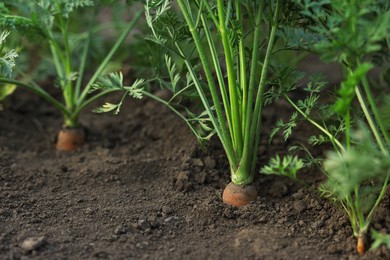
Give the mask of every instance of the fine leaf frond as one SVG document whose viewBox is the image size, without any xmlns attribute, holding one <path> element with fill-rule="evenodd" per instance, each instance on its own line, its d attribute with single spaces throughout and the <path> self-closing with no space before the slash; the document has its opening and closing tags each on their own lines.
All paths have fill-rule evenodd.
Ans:
<svg viewBox="0 0 390 260">
<path fill-rule="evenodd" d="M 363 187 L 369 187 L 377 181 L 381 182 L 388 173 L 390 162 L 390 158 L 387 154 L 383 154 L 376 146 L 374 141 L 372 140 L 368 131 L 362 127 L 352 133 L 356 144 L 354 147 L 344 151 L 340 154 L 333 152 L 328 153 L 326 160 L 324 162 L 324 168 L 328 175 L 328 179 L 324 186 L 329 192 L 333 193 L 342 200 L 345 200 L 355 192 L 355 187 L 361 187 L 360 193 L 364 191 Z M 372 193 L 374 190 L 370 190 Z"/>
<path fill-rule="evenodd" d="M 143 88 L 141 87 L 145 81 L 145 79 L 138 79 L 130 86 L 124 86 L 123 81 L 123 74 L 120 72 L 113 72 L 105 76 L 99 77 L 99 78 L 96 83 L 92 85 L 90 92 L 90 93 L 99 90 L 101 91 L 106 90 L 119 90 L 117 91 L 123 90 L 129 95 L 133 97 L 138 99 L 142 98 L 142 94 Z"/>
<path fill-rule="evenodd" d="M 107 75 L 103 76 L 102 76 L 98 78 L 97 82 L 92 85 L 90 92 L 92 92 L 96 90 L 100 90 L 105 89 L 105 90 L 110 89 L 123 89 L 123 74 L 120 72 L 113 72 Z"/>
<path fill-rule="evenodd" d="M 379 232 L 374 229 L 371 229 L 371 235 L 374 241 L 371 246 L 370 250 L 373 250 L 379 248 L 383 243 L 389 250 L 390 248 L 390 234 L 387 234 Z"/>
<path fill-rule="evenodd" d="M 296 156 L 294 156 L 288 155 L 281 158 L 278 154 L 276 157 L 270 159 L 269 163 L 260 170 L 261 173 L 268 175 L 274 174 L 279 175 L 285 176 L 294 179 L 296 179 L 296 175 L 298 171 L 304 167 L 304 164 L 302 160 Z"/>
<path fill-rule="evenodd" d="M 190 129 L 193 131 L 199 142 L 203 143 L 202 142 L 210 140 L 211 137 L 215 134 L 215 130 L 212 126 L 211 120 L 207 112 L 208 111 L 204 111 L 199 114 L 198 115 L 192 112 L 187 108 L 185 108 L 187 116 L 187 122 L 194 126 Z"/>
<path fill-rule="evenodd" d="M 18 56 L 18 55 L 14 49 L 7 49 L 5 45 L 5 43 L 6 39 L 9 34 L 9 32 L 7 31 L 3 31 L 0 35 L 0 51 L 4 51 L 0 54 L 0 77 L 12 78 L 13 69 L 15 65 L 15 60 Z"/>
<path fill-rule="evenodd" d="M 177 87 L 177 85 L 180 79 L 180 75 L 177 73 L 176 64 L 171 62 L 173 61 L 172 60 L 170 56 L 166 55 L 165 56 L 166 65 L 168 70 L 168 71 L 172 87 L 172 90 L 175 94 Z"/>
<path fill-rule="evenodd" d="M 92 110 L 93 112 L 98 113 L 104 113 L 112 111 L 114 111 L 114 114 L 118 114 L 120 112 L 120 108 L 122 104 L 122 102 L 117 103 L 119 104 L 115 104 L 109 103 L 107 102 L 101 106 Z"/>
<path fill-rule="evenodd" d="M 94 5 L 94 1 L 90 0 L 63 0 L 64 5 L 62 11 L 62 15 L 66 18 L 68 18 L 70 13 L 79 8 L 85 7 L 89 7 Z"/>
<path fill-rule="evenodd" d="M 128 95 L 132 96 L 134 98 L 141 99 L 143 96 L 143 88 L 141 87 L 145 81 L 145 79 L 138 79 L 130 86 L 126 86 L 122 88 L 127 91 Z"/>
<path fill-rule="evenodd" d="M 141 99 L 143 96 L 143 88 L 141 87 L 145 80 L 143 79 L 138 79 L 130 86 L 123 86 L 123 75 L 120 73 L 112 73 L 107 76 L 102 78 L 93 86 L 95 90 L 124 90 L 125 92 L 122 97 L 120 101 L 116 104 L 110 103 L 108 102 L 97 108 L 93 109 L 93 112 L 98 113 L 103 113 L 107 112 L 114 111 L 114 115 L 119 113 L 124 100 L 127 95 L 131 96 L 134 98 Z"/>
</svg>

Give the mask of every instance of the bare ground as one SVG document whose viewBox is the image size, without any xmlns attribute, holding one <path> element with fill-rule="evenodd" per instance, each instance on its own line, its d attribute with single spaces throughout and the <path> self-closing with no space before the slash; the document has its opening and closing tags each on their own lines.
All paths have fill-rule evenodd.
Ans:
<svg viewBox="0 0 390 260">
<path fill-rule="evenodd" d="M 257 175 L 255 184 L 260 196 L 256 202 L 239 209 L 224 205 L 221 201 L 222 190 L 229 181 L 229 176 L 226 158 L 217 141 L 213 140 L 205 150 L 201 149 L 185 124 L 165 107 L 150 100 L 128 102 L 119 115 L 98 115 L 87 111 L 82 116 L 82 121 L 88 130 L 88 144 L 82 149 L 74 153 L 59 153 L 54 150 L 54 139 L 62 120 L 58 112 L 34 95 L 18 90 L 8 103 L 8 108 L 0 114 L 0 259 L 355 259 L 390 259 L 390 251 L 383 247 L 359 257 L 355 252 L 355 243 L 349 223 L 343 211 L 319 196 L 316 187 L 324 179 L 317 169 L 300 173 L 300 178 L 309 185 L 304 186 L 281 177 Z M 266 140 L 269 130 L 278 115 L 290 113 L 285 103 L 280 103 L 273 110 L 267 109 L 264 114 L 264 137 L 259 150 L 260 163 L 264 163 L 273 155 L 286 153 L 288 145 L 305 139 L 310 133 L 310 128 L 301 127 L 295 138 L 286 144 L 277 139 L 269 145 Z M 387 195 L 373 222 L 376 229 L 390 233 L 390 203 Z M 313 151 L 319 154 L 323 151 Z"/>
</svg>

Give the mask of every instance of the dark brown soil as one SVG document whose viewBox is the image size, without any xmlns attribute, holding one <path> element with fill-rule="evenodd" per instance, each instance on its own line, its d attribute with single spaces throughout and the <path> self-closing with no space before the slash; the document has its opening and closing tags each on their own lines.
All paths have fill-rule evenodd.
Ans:
<svg viewBox="0 0 390 260">
<path fill-rule="evenodd" d="M 37 97 L 19 89 L 9 100 L 7 110 L 0 113 L 0 259 L 280 259 L 390 259 L 389 250 L 383 247 L 359 257 L 355 251 L 355 241 L 347 218 L 342 211 L 319 196 L 315 188 L 324 178 L 317 169 L 300 173 L 300 178 L 309 184 L 306 188 L 286 178 L 259 175 L 255 183 L 258 193 L 257 201 L 239 209 L 224 205 L 221 196 L 224 186 L 230 181 L 226 159 L 217 141 L 213 140 L 205 150 L 200 149 L 194 137 L 183 122 L 165 107 L 150 100 L 130 100 L 118 115 L 105 114 L 99 115 L 87 111 L 82 116 L 82 121 L 88 130 L 87 145 L 75 153 L 57 153 L 54 147 L 54 138 L 61 125 L 62 119 L 57 111 Z M 286 144 L 277 138 L 271 145 L 266 142 L 270 128 L 278 116 L 290 114 L 287 104 L 281 102 L 272 110 L 268 108 L 265 112 L 263 140 L 260 147 L 260 163 L 267 162 L 272 155 L 287 153 L 287 146 L 304 139 L 309 135 L 310 127 L 301 127 L 296 136 Z M 390 204 L 388 196 L 381 206 L 373 222 L 375 229 L 390 232 Z M 31 238 L 35 238 L 35 242 L 29 243 Z M 323 151 L 313 151 L 319 154 Z"/>
</svg>

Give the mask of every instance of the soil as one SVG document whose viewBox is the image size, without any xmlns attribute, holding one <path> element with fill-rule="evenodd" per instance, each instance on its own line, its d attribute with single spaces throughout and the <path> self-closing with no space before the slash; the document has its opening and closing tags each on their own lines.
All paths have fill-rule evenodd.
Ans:
<svg viewBox="0 0 390 260">
<path fill-rule="evenodd" d="M 62 118 L 56 110 L 36 96 L 19 89 L 8 101 L 8 108 L 0 114 L 0 259 L 390 259 L 390 251 L 383 246 L 360 257 L 355 250 L 355 241 L 347 218 L 343 211 L 319 196 L 316 188 L 323 180 L 323 175 L 315 168 L 301 172 L 299 176 L 308 186 L 302 185 L 283 177 L 258 175 L 254 184 L 259 194 L 257 201 L 238 209 L 222 203 L 221 195 L 225 185 L 229 183 L 229 173 L 226 158 L 218 142 L 214 137 L 204 150 L 199 145 L 184 122 L 162 105 L 150 100 L 128 100 L 119 115 L 97 114 L 87 111 L 81 115 L 81 121 L 88 130 L 87 145 L 73 153 L 55 152 L 55 136 L 61 126 Z M 300 126 L 293 138 L 286 143 L 277 138 L 270 145 L 266 140 L 272 126 L 280 115 L 287 116 L 292 112 L 285 102 L 278 102 L 275 107 L 265 109 L 263 139 L 259 148 L 260 164 L 268 161 L 271 156 L 287 153 L 288 146 L 305 140 L 312 130 L 309 126 Z M 373 226 L 378 230 L 390 233 L 390 205 L 389 190 L 373 221 Z M 314 154 L 322 154 L 323 150 L 314 150 Z"/>
</svg>

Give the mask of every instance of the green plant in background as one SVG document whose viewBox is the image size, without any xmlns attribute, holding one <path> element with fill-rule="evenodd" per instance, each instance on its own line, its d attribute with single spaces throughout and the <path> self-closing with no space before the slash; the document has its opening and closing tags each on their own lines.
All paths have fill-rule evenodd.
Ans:
<svg viewBox="0 0 390 260">
<path fill-rule="evenodd" d="M 281 157 L 277 155 L 276 157 L 270 159 L 269 163 L 260 169 L 261 173 L 268 175 L 275 174 L 288 177 L 293 179 L 297 179 L 296 175 L 298 171 L 304 167 L 304 163 L 301 159 L 296 156 L 288 155 L 284 157 L 281 158 Z"/>
<path fill-rule="evenodd" d="M 64 128 L 76 129 L 80 126 L 79 117 L 81 111 L 95 100 L 118 90 L 118 88 L 109 87 L 103 91 L 93 91 L 99 83 L 114 83 L 123 86 L 122 79 L 118 74 L 112 74 L 106 77 L 112 80 L 102 80 L 107 66 L 113 56 L 135 26 L 142 14 L 142 11 L 136 12 L 132 20 L 124 26 L 122 32 L 104 58 L 93 72 L 88 64 L 91 44 L 94 40 L 94 34 L 99 23 L 97 19 L 97 10 L 103 5 L 105 1 L 77 0 L 50 0 L 28 1 L 5 1 L 0 4 L 0 27 L 20 32 L 39 39 L 41 45 L 46 46 L 50 51 L 50 64 L 55 68 L 57 79 L 56 83 L 62 91 L 63 101 L 57 99 L 31 78 L 21 81 L 4 77 L 0 77 L 0 82 L 4 84 L 12 84 L 33 91 L 61 111 L 64 118 Z M 89 14 L 88 28 L 82 32 L 70 32 L 71 20 L 77 17 L 83 7 Z M 72 150 L 84 142 L 84 134 L 82 130 L 77 141 L 73 140 L 71 145 L 60 145 L 61 135 L 56 146 L 60 150 Z M 132 92 L 133 88 L 123 88 L 128 94 L 139 97 L 136 93 Z M 91 73 L 90 79 L 86 79 L 86 72 Z M 81 33 L 83 37 L 79 38 Z"/>
<path fill-rule="evenodd" d="M 390 97 L 386 89 L 368 80 L 367 73 L 375 67 L 379 67 L 389 61 L 390 31 L 390 3 L 386 1 L 362 0 L 348 0 L 344 1 L 328 0 L 314 2 L 305 0 L 295 1 L 300 7 L 301 11 L 307 22 L 305 26 L 309 35 L 315 34 L 319 35 L 317 43 L 313 44 L 312 51 L 318 53 L 323 60 L 329 62 L 337 62 L 343 66 L 346 72 L 345 79 L 340 85 L 335 102 L 331 105 L 317 106 L 321 91 L 326 84 L 321 80 L 315 80 L 309 83 L 304 90 L 308 92 L 308 96 L 303 100 L 292 100 L 287 93 L 297 88 L 298 84 L 289 85 L 277 84 L 265 95 L 270 101 L 283 97 L 295 108 L 296 112 L 288 123 L 279 122 L 275 131 L 283 131 L 286 139 L 291 133 L 291 128 L 295 126 L 297 121 L 303 118 L 319 129 L 321 134 L 310 138 L 309 142 L 316 145 L 326 142 L 333 143 L 334 152 L 329 152 L 323 164 L 327 180 L 320 190 L 324 196 L 341 205 L 348 215 L 355 236 L 358 240 L 357 251 L 362 255 L 365 250 L 365 238 L 376 210 L 383 198 L 389 184 L 390 170 L 390 135 L 389 104 Z M 296 81 L 301 78 L 294 73 L 288 73 L 292 81 Z M 296 34 L 296 30 L 290 30 L 290 34 Z"/>
<path fill-rule="evenodd" d="M 283 7 L 282 1 L 213 1 L 197 0 L 193 1 L 177 0 L 177 9 L 184 19 L 176 15 L 170 10 L 172 1 L 168 0 L 158 1 L 147 0 L 145 6 L 146 19 L 152 33 L 148 38 L 150 42 L 160 46 L 168 54 L 167 62 L 171 83 L 169 87 L 173 90 L 176 97 L 182 91 L 190 89 L 195 90 L 204 110 L 201 122 L 207 122 L 208 129 L 217 134 L 226 153 L 230 166 L 232 183 L 228 185 L 224 192 L 223 198 L 226 203 L 238 206 L 249 202 L 235 201 L 236 194 L 228 195 L 230 185 L 239 188 L 250 186 L 254 180 L 261 126 L 261 115 L 264 99 L 263 95 L 267 79 L 269 66 L 282 16 L 281 11 Z M 252 187 L 248 193 L 251 201 L 257 197 Z M 166 81 L 161 78 L 160 83 L 166 87 Z M 181 75 L 187 73 L 184 81 Z M 186 87 L 178 87 L 182 84 Z"/>
<path fill-rule="evenodd" d="M 390 250 L 390 234 L 384 234 L 377 231 L 373 229 L 371 229 L 371 235 L 374 242 L 372 243 L 371 250 L 377 249 L 378 248 L 383 244 L 389 248 Z"/>
<path fill-rule="evenodd" d="M 8 38 L 9 32 L 7 31 L 3 31 L 0 35 L 0 75 L 1 77 L 10 78 L 12 77 L 13 69 L 15 65 L 15 60 L 18 56 L 18 55 L 14 49 L 11 49 L 7 48 L 6 41 L 7 36 Z M 2 102 L 5 98 L 13 93 L 16 87 L 15 85 L 11 84 L 0 84 L 0 102 Z M 0 111 L 4 109 L 3 108 L 1 104 L 0 105 Z"/>
</svg>

